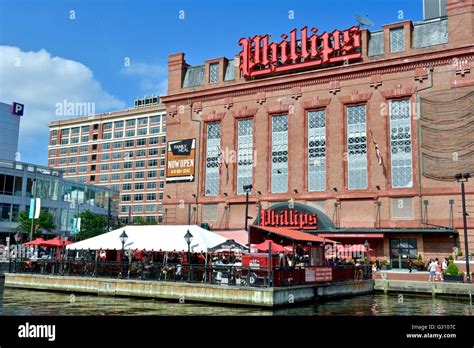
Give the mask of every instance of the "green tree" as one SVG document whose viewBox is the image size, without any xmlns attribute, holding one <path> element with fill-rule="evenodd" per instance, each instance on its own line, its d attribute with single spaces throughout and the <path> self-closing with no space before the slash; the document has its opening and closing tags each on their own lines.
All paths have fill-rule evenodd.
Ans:
<svg viewBox="0 0 474 348">
<path fill-rule="evenodd" d="M 107 220 L 102 216 L 98 214 L 93 213 L 87 210 L 80 213 L 81 223 L 80 228 L 80 232 L 78 233 L 78 237 L 85 239 L 93 237 L 107 232 Z"/>
<path fill-rule="evenodd" d="M 41 234 L 40 230 L 51 231 L 57 227 L 54 223 L 54 218 L 52 214 L 45 210 L 41 210 L 38 218 L 34 219 L 33 232 L 33 238 L 39 237 Z M 16 219 L 19 224 L 16 230 L 19 232 L 30 233 L 31 231 L 31 227 L 32 219 L 29 218 L 29 211 L 20 211 Z"/>
<path fill-rule="evenodd" d="M 155 221 L 146 221 L 146 219 L 142 217 L 138 217 L 133 221 L 132 225 L 155 225 L 158 223 Z"/>
</svg>

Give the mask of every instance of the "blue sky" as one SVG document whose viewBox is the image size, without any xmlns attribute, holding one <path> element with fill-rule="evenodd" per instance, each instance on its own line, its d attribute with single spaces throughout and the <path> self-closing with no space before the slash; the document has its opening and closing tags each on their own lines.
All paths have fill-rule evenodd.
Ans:
<svg viewBox="0 0 474 348">
<path fill-rule="evenodd" d="M 231 57 L 239 52 L 238 40 L 242 37 L 268 33 L 276 40 L 281 34 L 306 25 L 317 27 L 320 31 L 346 28 L 356 24 L 354 14 L 367 14 L 375 24 L 370 30 L 377 30 L 384 24 L 410 19 L 415 21 L 422 20 L 422 0 L 375 0 L 353 1 L 348 0 L 318 1 L 268 1 L 101 0 L 0 0 L 0 101 L 9 103 L 14 100 L 26 104 L 20 139 L 21 161 L 46 164 L 48 122 L 65 116 L 55 114 L 55 104 L 64 100 L 96 103 L 96 113 L 131 106 L 137 96 L 166 93 L 167 58 L 170 53 L 185 52 L 188 64 L 202 64 L 203 60 L 224 56 Z M 13 66 L 19 60 L 22 66 Z M 124 66 L 128 58 L 130 67 Z"/>
</svg>

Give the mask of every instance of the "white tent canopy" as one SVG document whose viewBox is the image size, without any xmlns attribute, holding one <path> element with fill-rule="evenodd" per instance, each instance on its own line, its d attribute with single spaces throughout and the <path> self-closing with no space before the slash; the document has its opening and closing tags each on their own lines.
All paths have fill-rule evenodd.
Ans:
<svg viewBox="0 0 474 348">
<path fill-rule="evenodd" d="M 133 225 L 124 227 L 66 246 L 67 250 L 115 250 L 121 250 L 122 246 L 119 236 L 125 231 L 128 237 L 127 241 L 124 245 L 125 249 L 155 251 L 161 250 L 164 251 L 188 251 L 188 246 L 183 236 L 189 231 L 193 236 L 190 246 L 192 252 L 204 252 L 213 247 L 226 241 L 226 238 L 196 225 L 151 225 L 131 226 Z"/>
</svg>

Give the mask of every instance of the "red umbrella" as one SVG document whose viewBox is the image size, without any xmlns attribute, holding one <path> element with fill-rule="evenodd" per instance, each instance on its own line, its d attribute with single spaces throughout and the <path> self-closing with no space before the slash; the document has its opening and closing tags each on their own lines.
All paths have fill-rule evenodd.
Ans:
<svg viewBox="0 0 474 348">
<path fill-rule="evenodd" d="M 26 243 L 24 243 L 24 245 L 31 246 L 38 246 L 43 245 L 44 242 L 45 244 L 45 240 L 42 238 L 38 238 L 34 240 Z"/>
<path fill-rule="evenodd" d="M 70 241 L 63 242 L 60 237 L 55 237 L 55 238 L 43 242 L 42 245 L 43 246 L 57 247 L 61 247 L 64 245 L 68 245 L 73 243 Z"/>
<path fill-rule="evenodd" d="M 272 252 L 281 252 L 290 251 L 293 249 L 286 247 L 284 247 L 270 240 L 265 240 L 265 241 L 259 244 L 253 244 L 252 243 L 251 248 L 260 250 L 264 251 L 268 251 L 269 249 L 269 244 L 271 241 L 271 246 Z"/>
</svg>

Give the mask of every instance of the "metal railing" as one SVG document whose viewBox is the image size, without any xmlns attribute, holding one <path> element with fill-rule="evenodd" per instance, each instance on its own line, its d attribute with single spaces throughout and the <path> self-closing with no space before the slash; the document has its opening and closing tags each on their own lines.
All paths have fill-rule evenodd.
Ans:
<svg viewBox="0 0 474 348">
<path fill-rule="evenodd" d="M 65 276 L 79 276 L 108 278 L 179 282 L 202 283 L 236 286 L 269 287 L 276 287 L 308 284 L 305 280 L 305 267 L 275 267 L 271 270 L 267 268 L 258 269 L 254 268 L 230 265 L 213 265 L 193 264 L 189 265 L 173 264 L 166 264 L 137 261 L 129 262 L 77 260 L 42 260 L 10 259 L 8 269 L 9 273 L 20 273 Z M 332 270 L 332 282 L 372 279 L 371 266 L 334 266 Z"/>
</svg>

